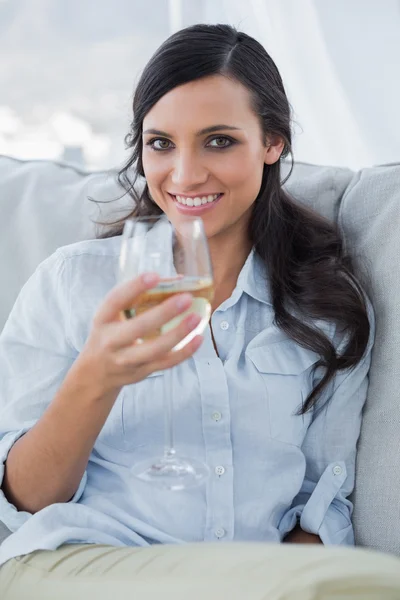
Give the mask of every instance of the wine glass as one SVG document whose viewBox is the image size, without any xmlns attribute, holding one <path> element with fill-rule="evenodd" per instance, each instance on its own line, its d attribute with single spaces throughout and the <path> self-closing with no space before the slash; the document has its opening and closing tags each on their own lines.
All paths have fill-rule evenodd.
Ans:
<svg viewBox="0 0 400 600">
<path fill-rule="evenodd" d="M 201 318 L 199 325 L 174 347 L 173 351 L 181 349 L 197 335 L 202 334 L 208 324 L 211 313 L 211 303 L 214 295 L 212 269 L 207 240 L 202 221 L 199 217 L 177 216 L 172 223 L 164 214 L 154 217 L 137 217 L 129 219 L 124 224 L 119 261 L 119 281 L 126 281 L 146 272 L 157 272 L 161 279 L 157 286 L 141 295 L 136 301 L 134 306 L 127 307 L 123 315 L 126 319 L 142 313 L 159 304 L 168 298 L 179 293 L 188 292 L 192 294 L 193 300 L 190 309 L 172 320 L 145 339 L 151 339 L 176 327 L 189 313 L 196 312 Z M 180 490 L 198 486 L 204 482 L 210 473 L 208 466 L 204 463 L 192 458 L 177 455 L 174 445 L 172 368 L 164 372 L 165 436 L 164 454 L 134 465 L 131 470 L 133 475 L 140 479 L 165 489 Z M 147 340 L 138 340 L 139 344 Z"/>
</svg>

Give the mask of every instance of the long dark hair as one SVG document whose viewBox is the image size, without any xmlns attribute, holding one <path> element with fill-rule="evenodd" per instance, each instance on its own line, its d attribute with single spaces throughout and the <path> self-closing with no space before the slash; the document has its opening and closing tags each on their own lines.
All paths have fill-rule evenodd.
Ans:
<svg viewBox="0 0 400 600">
<path fill-rule="evenodd" d="M 314 372 L 320 366 L 324 367 L 324 376 L 307 398 L 298 414 L 310 410 L 338 370 L 355 367 L 364 355 L 370 334 L 370 325 L 363 290 L 355 278 L 351 257 L 345 254 L 343 242 L 336 225 L 314 211 L 292 199 L 282 187 L 291 173 L 294 159 L 287 179 L 281 182 L 281 163 L 265 165 L 260 190 L 253 207 L 249 236 L 268 271 L 276 325 L 300 345 L 317 353 L 321 358 L 314 366 Z M 199 24 L 182 30 L 169 37 L 155 53 L 145 68 L 134 93 L 133 106 L 133 120 L 125 141 L 132 154 L 118 174 L 118 182 L 135 203 L 130 214 L 121 219 L 107 223 L 107 229 L 97 237 L 104 238 L 121 234 L 125 220 L 130 217 L 160 214 L 161 210 L 150 198 L 147 184 L 141 179 L 144 175 L 142 160 L 142 125 L 145 116 L 160 98 L 175 87 L 203 77 L 219 74 L 233 78 L 245 86 L 251 93 L 254 111 L 259 117 L 264 135 L 278 135 L 285 143 L 281 158 L 292 156 L 291 139 L 291 110 L 278 69 L 264 48 L 253 38 L 226 24 L 212 25 Z M 329 338 L 319 329 L 306 321 L 312 319 L 339 323 L 349 341 L 342 355 L 338 356 Z"/>
</svg>

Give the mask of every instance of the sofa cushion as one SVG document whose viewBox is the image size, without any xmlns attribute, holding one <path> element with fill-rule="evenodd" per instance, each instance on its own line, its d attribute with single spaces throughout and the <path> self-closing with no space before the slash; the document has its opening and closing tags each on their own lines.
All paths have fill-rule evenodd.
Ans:
<svg viewBox="0 0 400 600">
<path fill-rule="evenodd" d="M 107 200 L 121 196 L 121 191 L 112 172 L 85 172 L 69 165 L 52 161 L 26 161 L 0 156 L 0 255 L 5 258 L 0 263 L 0 280 L 2 284 L 2 292 L 0 296 L 0 332 L 22 286 L 33 272 L 38 264 L 55 251 L 59 246 L 94 237 L 96 228 L 92 220 L 102 220 L 112 209 L 123 209 L 126 198 L 114 203 L 101 205 L 101 212 L 94 203 L 88 200 L 88 195 L 100 200 Z"/>
<path fill-rule="evenodd" d="M 318 212 L 333 222 L 337 222 L 340 203 L 348 185 L 352 179 L 354 172 L 349 169 L 336 167 L 322 166 L 318 166 L 305 163 L 295 163 L 293 171 L 284 187 L 295 199 L 305 204 Z M 289 168 L 288 163 L 284 163 L 282 167 L 282 179 L 288 174 Z"/>
<path fill-rule="evenodd" d="M 400 168 L 398 164 L 365 169 L 355 175 L 343 199 L 339 214 L 339 225 L 343 233 L 348 250 L 354 258 L 358 274 L 374 306 L 376 319 L 376 335 L 370 372 L 370 381 L 359 446 L 355 492 L 353 498 L 355 506 L 354 523 L 357 543 L 400 554 L 400 341 Z"/>
</svg>

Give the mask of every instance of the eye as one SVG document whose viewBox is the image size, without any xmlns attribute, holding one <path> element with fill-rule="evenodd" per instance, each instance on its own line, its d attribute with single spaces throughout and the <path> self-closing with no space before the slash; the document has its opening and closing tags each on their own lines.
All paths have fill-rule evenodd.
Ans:
<svg viewBox="0 0 400 600">
<path fill-rule="evenodd" d="M 168 140 L 163 138 L 154 138 L 149 141 L 146 145 L 150 146 L 153 150 L 158 151 L 164 151 L 170 149 L 170 148 L 169 144 L 172 143 Z"/>
<path fill-rule="evenodd" d="M 212 148 L 218 148 L 222 149 L 227 148 L 234 144 L 235 143 L 232 139 L 225 136 L 219 136 L 212 139 L 209 144 Z M 215 142 L 215 145 L 211 145 L 212 142 Z"/>
</svg>

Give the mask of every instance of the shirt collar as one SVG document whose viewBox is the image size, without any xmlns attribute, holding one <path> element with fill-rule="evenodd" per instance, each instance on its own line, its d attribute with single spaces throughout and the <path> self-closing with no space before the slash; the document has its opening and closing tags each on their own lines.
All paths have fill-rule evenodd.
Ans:
<svg viewBox="0 0 400 600">
<path fill-rule="evenodd" d="M 253 298 L 261 302 L 272 306 L 272 302 L 270 290 L 270 283 L 268 278 L 266 265 L 253 247 L 239 275 L 237 286 L 239 288 Z"/>
</svg>

